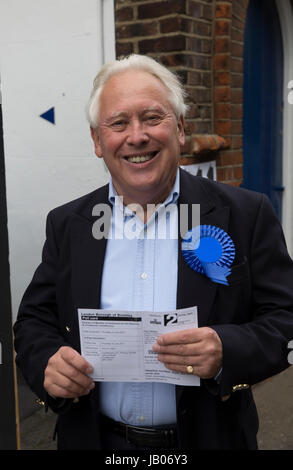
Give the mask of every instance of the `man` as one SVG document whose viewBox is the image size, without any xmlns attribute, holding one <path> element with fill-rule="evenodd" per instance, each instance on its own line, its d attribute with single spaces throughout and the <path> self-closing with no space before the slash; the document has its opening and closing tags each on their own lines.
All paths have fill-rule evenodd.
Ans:
<svg viewBox="0 0 293 470">
<path fill-rule="evenodd" d="M 180 83 L 172 73 L 148 57 L 134 55 L 104 66 L 96 78 L 87 111 L 96 155 L 104 160 L 111 174 L 110 184 L 52 211 L 47 218 L 47 237 L 43 252 L 43 258 L 23 298 L 14 330 L 18 364 L 34 392 L 58 413 L 57 430 L 59 449 L 151 449 L 155 448 L 190 449 L 257 449 L 258 419 L 251 391 L 252 385 L 287 368 L 288 343 L 293 337 L 293 264 L 287 253 L 281 228 L 266 196 L 189 175 L 178 168 L 181 149 L 184 143 L 184 116 L 186 108 Z M 161 335 L 152 347 L 158 358 L 169 370 L 200 376 L 200 386 L 186 386 L 161 383 L 131 382 L 92 382 L 92 365 L 81 356 L 77 312 L 78 308 L 165 312 L 197 306 L 199 328 L 191 328 Z M 200 229 L 209 231 L 201 241 L 209 244 L 205 255 L 192 251 L 193 261 L 186 259 L 182 239 L 146 240 L 142 238 L 117 240 L 93 237 L 94 207 L 98 204 L 108 204 L 113 210 L 109 226 L 120 231 L 131 217 L 143 231 L 151 223 L 156 224 L 156 214 L 147 213 L 150 204 L 163 207 L 200 204 Z M 219 258 L 229 248 L 226 261 L 216 264 L 214 244 L 219 244 Z M 130 205 L 143 208 L 139 214 L 123 209 Z M 114 213 L 120 210 L 123 214 L 120 228 Z M 114 205 L 117 196 L 123 197 L 123 205 Z M 176 218 L 179 232 L 181 221 Z"/>
</svg>

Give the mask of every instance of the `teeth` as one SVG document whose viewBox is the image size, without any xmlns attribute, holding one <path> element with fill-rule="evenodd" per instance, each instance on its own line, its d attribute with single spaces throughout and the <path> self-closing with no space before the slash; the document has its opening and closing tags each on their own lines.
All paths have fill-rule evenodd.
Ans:
<svg viewBox="0 0 293 470">
<path fill-rule="evenodd" d="M 144 156 L 137 156 L 127 157 L 127 160 L 132 163 L 142 163 L 147 161 L 151 159 L 153 155 L 146 155 Z"/>
</svg>

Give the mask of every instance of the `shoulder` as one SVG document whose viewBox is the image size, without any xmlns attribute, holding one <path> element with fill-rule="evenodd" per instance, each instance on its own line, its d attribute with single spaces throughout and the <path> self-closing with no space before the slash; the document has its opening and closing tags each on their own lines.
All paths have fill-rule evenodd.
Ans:
<svg viewBox="0 0 293 470">
<path fill-rule="evenodd" d="M 184 187 L 185 191 L 191 194 L 195 192 L 200 195 L 201 200 L 207 200 L 214 203 L 217 206 L 228 205 L 231 209 L 235 208 L 237 210 L 242 208 L 247 209 L 254 209 L 254 211 L 264 203 L 270 203 L 266 195 L 261 193 L 243 188 L 230 185 L 226 183 L 219 182 L 198 176 L 194 176 L 183 170 L 181 172 L 181 182 Z"/>
<path fill-rule="evenodd" d="M 54 218 L 67 217 L 73 214 L 77 214 L 81 215 L 85 217 L 90 217 L 92 212 L 94 205 L 98 203 L 107 202 L 108 198 L 108 191 L 109 185 L 107 184 L 89 193 L 78 198 L 61 205 L 53 209 L 48 214 Z"/>
<path fill-rule="evenodd" d="M 74 220 L 78 217 L 87 222 L 93 220 L 93 209 L 96 204 L 107 203 L 108 201 L 109 185 L 107 184 L 85 195 L 61 205 L 51 210 L 47 215 L 46 230 L 47 237 L 53 234 L 58 240 L 66 238 L 70 231 Z"/>
</svg>

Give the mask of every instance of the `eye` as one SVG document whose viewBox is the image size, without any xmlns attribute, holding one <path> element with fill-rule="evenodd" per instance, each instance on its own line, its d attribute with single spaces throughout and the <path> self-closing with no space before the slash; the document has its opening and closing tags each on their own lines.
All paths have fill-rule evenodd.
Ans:
<svg viewBox="0 0 293 470">
<path fill-rule="evenodd" d="M 125 120 L 118 120 L 116 121 L 115 121 L 111 123 L 111 127 L 115 130 L 122 130 L 126 127 L 127 123 Z"/>
<path fill-rule="evenodd" d="M 161 121 L 162 117 L 158 115 L 153 114 L 151 115 L 146 116 L 145 120 L 152 125 L 156 125 L 157 124 Z"/>
</svg>

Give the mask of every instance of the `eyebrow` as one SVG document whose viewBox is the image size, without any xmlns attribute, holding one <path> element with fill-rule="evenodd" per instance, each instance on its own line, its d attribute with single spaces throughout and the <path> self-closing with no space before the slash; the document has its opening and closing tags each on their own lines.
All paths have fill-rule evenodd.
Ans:
<svg viewBox="0 0 293 470">
<path fill-rule="evenodd" d="M 121 111 L 121 112 L 114 113 L 110 116 L 105 119 L 105 123 L 109 123 L 118 118 L 127 117 L 129 116 L 129 113 Z M 144 108 L 139 114 L 145 114 L 149 112 L 154 112 L 162 114 L 164 114 L 168 111 L 159 107 L 155 106 L 155 107 Z"/>
</svg>

